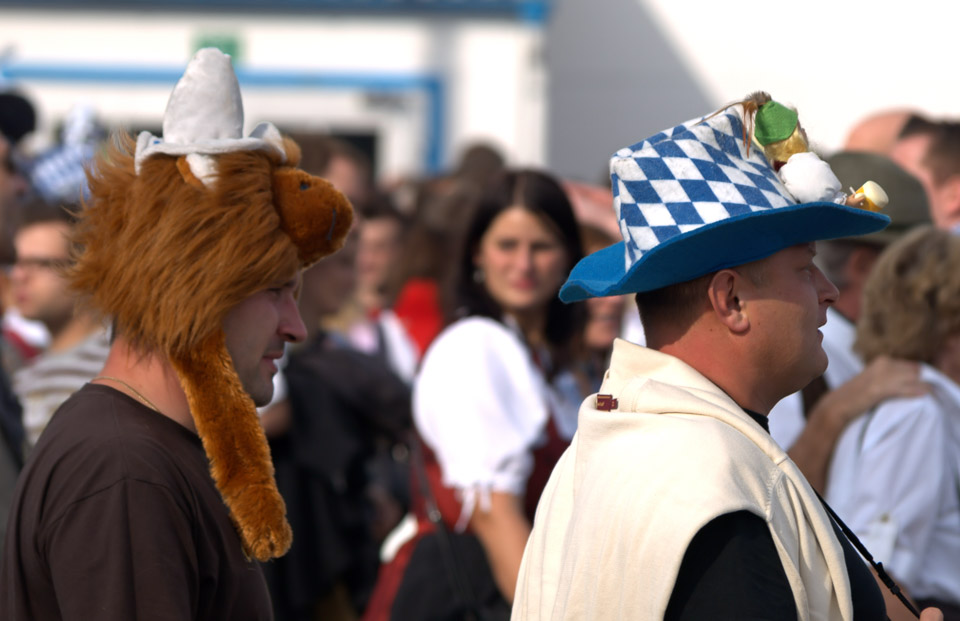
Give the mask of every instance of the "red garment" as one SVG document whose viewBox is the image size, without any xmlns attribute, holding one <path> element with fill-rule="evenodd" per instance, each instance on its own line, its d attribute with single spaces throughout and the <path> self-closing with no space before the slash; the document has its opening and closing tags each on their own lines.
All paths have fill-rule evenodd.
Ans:
<svg viewBox="0 0 960 621">
<path fill-rule="evenodd" d="M 427 516 L 425 500 L 420 487 L 419 477 L 415 471 L 411 477 L 411 510 L 417 518 L 417 534 L 403 545 L 391 561 L 380 568 L 377 584 L 363 616 L 363 621 L 389 621 L 393 602 L 417 543 L 421 538 L 436 529 Z M 554 466 L 569 444 L 559 434 L 551 417 L 546 427 L 546 442 L 533 450 L 534 467 L 527 482 L 524 503 L 526 516 L 532 524 L 537 504 Z M 432 450 L 421 440 L 426 475 L 431 492 L 447 528 L 452 531 L 463 510 L 455 489 L 443 485 L 441 467 Z M 466 532 L 470 532 L 469 525 Z"/>
<path fill-rule="evenodd" d="M 20 361 L 25 363 L 30 361 L 40 353 L 40 349 L 30 344 L 17 332 L 5 327 L 2 331 L 2 338 L 8 342 L 16 352 Z"/>
<path fill-rule="evenodd" d="M 418 355 L 422 356 L 430 344 L 443 328 L 443 318 L 439 297 L 439 286 L 435 280 L 424 278 L 412 278 L 404 284 L 393 307 L 394 312 L 406 330 L 407 334 L 415 344 L 418 350 Z"/>
</svg>

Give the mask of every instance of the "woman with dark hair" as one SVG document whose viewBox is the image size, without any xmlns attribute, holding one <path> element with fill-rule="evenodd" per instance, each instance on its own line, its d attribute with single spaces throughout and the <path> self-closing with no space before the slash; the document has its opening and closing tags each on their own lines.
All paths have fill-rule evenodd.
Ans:
<svg viewBox="0 0 960 621">
<path fill-rule="evenodd" d="M 383 570 L 366 619 L 462 618 L 464 612 L 507 617 L 536 503 L 553 467 L 575 432 L 579 394 L 573 395 L 557 386 L 575 386 L 567 374 L 584 324 L 582 305 L 562 305 L 557 296 L 561 283 L 582 254 L 578 227 L 569 200 L 556 180 L 538 171 L 523 170 L 505 173 L 488 188 L 472 212 L 447 303 L 447 326 L 427 351 L 414 384 L 413 410 L 422 448 L 413 457 L 414 513 L 397 531 L 406 531 L 406 543 L 388 540 L 384 550 L 394 558 Z"/>
</svg>

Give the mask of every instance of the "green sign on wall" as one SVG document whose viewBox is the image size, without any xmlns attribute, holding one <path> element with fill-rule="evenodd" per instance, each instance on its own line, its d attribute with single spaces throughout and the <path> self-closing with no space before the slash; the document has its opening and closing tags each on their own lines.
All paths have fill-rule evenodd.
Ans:
<svg viewBox="0 0 960 621">
<path fill-rule="evenodd" d="M 194 51 L 207 47 L 212 47 L 217 48 L 224 53 L 230 56 L 234 64 L 238 63 L 241 59 L 242 49 L 239 37 L 233 34 L 217 33 L 202 33 L 196 38 L 196 42 L 194 46 Z"/>
</svg>

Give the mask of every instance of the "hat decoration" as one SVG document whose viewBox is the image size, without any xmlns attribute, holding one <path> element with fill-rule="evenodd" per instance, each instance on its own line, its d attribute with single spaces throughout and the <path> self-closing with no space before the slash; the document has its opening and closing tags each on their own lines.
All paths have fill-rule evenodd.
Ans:
<svg viewBox="0 0 960 621">
<path fill-rule="evenodd" d="M 888 200 L 882 188 L 876 182 L 868 181 L 858 190 L 851 189 L 850 195 L 845 193 L 839 180 L 828 165 L 810 150 L 806 133 L 799 122 L 799 115 L 795 110 L 771 99 L 770 94 L 760 91 L 752 94 L 741 103 L 748 122 L 753 114 L 753 141 L 761 146 L 768 161 L 779 176 L 788 192 L 799 202 L 831 201 L 878 211 L 886 205 Z"/>
<path fill-rule="evenodd" d="M 239 86 L 227 56 L 212 48 L 197 52 L 174 91 L 165 113 L 163 139 L 142 133 L 136 143 L 121 140 L 99 157 L 90 174 L 90 197 L 80 214 L 76 240 L 82 249 L 71 271 L 71 286 L 87 296 L 92 306 L 114 319 L 120 335 L 139 349 L 167 356 L 179 379 L 211 467 L 211 474 L 235 524 L 246 555 L 262 561 L 285 554 L 293 537 L 274 480 L 269 448 L 252 399 L 245 391 L 226 346 L 222 326 L 225 315 L 245 298 L 293 277 L 298 271 L 341 247 L 353 221 L 351 204 L 330 183 L 296 168 L 300 150 L 271 124 L 262 124 L 247 137 L 242 137 L 243 114 Z"/>
<path fill-rule="evenodd" d="M 798 123 L 798 115 L 796 111 L 777 102 L 771 100 L 760 106 L 756 113 L 754 137 L 759 144 L 765 146 L 788 139 L 796 130 Z"/>
<path fill-rule="evenodd" d="M 162 139 L 144 131 L 138 136 L 136 152 L 136 169 L 139 174 L 144 160 L 154 154 L 185 155 L 194 175 L 205 183 L 210 183 L 215 172 L 215 155 L 233 151 L 256 150 L 274 150 L 281 158 L 282 162 L 285 157 L 281 134 L 272 123 L 259 123 L 247 138 L 242 137 L 243 111 L 239 84 L 231 65 L 229 56 L 214 48 L 205 48 L 198 51 L 170 96 L 164 115 Z"/>
<path fill-rule="evenodd" d="M 704 274 L 758 260 L 789 246 L 816 240 L 857 235 L 882 229 L 890 220 L 885 216 L 828 200 L 799 201 L 787 188 L 761 149 L 749 148 L 753 138 L 746 130 L 743 114 L 751 108 L 742 102 L 659 133 L 614 154 L 610 163 L 614 208 L 624 241 L 585 257 L 574 267 L 559 296 L 566 303 L 587 298 L 648 291 L 693 279 Z M 765 139 L 783 134 L 781 129 L 760 129 Z M 791 117 L 780 110 L 774 116 L 779 119 Z"/>
<path fill-rule="evenodd" d="M 907 231 L 917 226 L 932 224 L 927 196 L 921 182 L 887 157 L 879 154 L 861 151 L 841 151 L 831 155 L 825 160 L 843 184 L 851 185 L 868 176 L 877 180 L 880 184 L 864 183 L 865 203 L 877 201 L 870 194 L 869 184 L 874 184 L 878 189 L 882 185 L 881 191 L 889 204 L 884 208 L 884 212 L 891 220 L 891 224 L 883 230 L 860 237 L 859 241 L 881 245 L 886 245 L 897 239 Z M 877 211 L 868 206 L 872 211 Z"/>
</svg>

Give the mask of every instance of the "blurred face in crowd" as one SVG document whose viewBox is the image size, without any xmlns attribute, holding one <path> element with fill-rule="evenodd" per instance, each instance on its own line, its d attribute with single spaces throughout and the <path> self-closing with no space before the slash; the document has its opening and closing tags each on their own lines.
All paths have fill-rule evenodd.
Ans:
<svg viewBox="0 0 960 621">
<path fill-rule="evenodd" d="M 603 297 L 588 298 L 586 302 L 587 308 L 587 321 L 584 334 L 584 344 L 590 349 L 603 351 L 610 348 L 615 340 L 621 333 L 625 300 L 625 296 L 609 296 Z"/>
<path fill-rule="evenodd" d="M 926 192 L 930 208 L 931 219 L 938 228 L 948 230 L 960 224 L 960 179 L 956 175 L 938 183 L 926 162 L 927 153 L 933 140 L 931 136 L 924 134 L 915 134 L 899 140 L 894 146 L 890 154 L 891 159 L 920 181 Z"/>
<path fill-rule="evenodd" d="M 605 352 L 611 348 L 615 339 L 622 334 L 624 313 L 627 296 L 608 296 L 606 297 L 591 297 L 585 301 L 587 312 L 587 320 L 584 329 L 584 344 L 588 349 L 600 352 Z M 590 225 L 581 228 L 581 235 L 584 245 L 584 250 L 587 255 L 597 252 L 616 242 L 609 232 Z M 592 189 L 585 187 L 579 191 L 584 192 Z"/>
<path fill-rule="evenodd" d="M 899 140 L 893 147 L 891 151 L 891 158 L 898 164 L 921 182 L 925 189 L 929 192 L 933 185 L 932 175 L 928 169 L 923 163 L 927 152 L 932 142 L 932 137 L 925 134 L 915 134 Z"/>
<path fill-rule="evenodd" d="M 325 257 L 304 272 L 303 279 L 303 289 L 299 299 L 305 322 L 316 322 L 319 318 L 337 313 L 353 293 L 357 280 L 357 270 L 356 266 L 358 245 L 356 228 L 348 235 L 342 248 L 332 255 Z"/>
<path fill-rule="evenodd" d="M 556 295 L 566 276 L 568 258 L 560 237 L 553 226 L 537 215 L 523 207 L 515 206 L 503 211 L 493 220 L 481 239 L 474 256 L 474 263 L 482 275 L 484 286 L 489 294 L 507 314 L 522 315 L 534 312 L 543 312 L 549 303 Z"/>
<path fill-rule="evenodd" d="M 334 155 L 329 162 L 323 176 L 350 200 L 354 202 L 365 200 L 369 191 L 369 183 L 365 173 L 358 163 L 350 158 L 338 155 Z"/>
<path fill-rule="evenodd" d="M 361 290 L 380 294 L 387 283 L 392 268 L 399 259 L 402 241 L 402 225 L 400 221 L 390 216 L 362 220 L 359 229 L 359 245 L 356 256 L 357 283 Z"/>
<path fill-rule="evenodd" d="M 299 272 L 289 280 L 277 283 L 248 297 L 231 309 L 224 318 L 223 327 L 226 347 L 244 389 L 258 407 L 267 405 L 273 397 L 273 377 L 278 370 L 277 361 L 283 356 L 286 342 L 300 342 L 306 339 L 306 331 L 297 306 L 297 296 L 302 278 Z"/>
<path fill-rule="evenodd" d="M 11 280 L 14 303 L 24 317 L 43 322 L 52 332 L 56 332 L 72 318 L 74 310 L 74 295 L 69 291 L 66 279 L 60 274 L 69 261 L 67 236 L 71 233 L 69 225 L 62 222 L 41 222 L 23 227 L 14 238 L 17 260 L 11 272 Z"/>
</svg>

